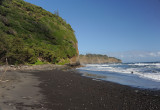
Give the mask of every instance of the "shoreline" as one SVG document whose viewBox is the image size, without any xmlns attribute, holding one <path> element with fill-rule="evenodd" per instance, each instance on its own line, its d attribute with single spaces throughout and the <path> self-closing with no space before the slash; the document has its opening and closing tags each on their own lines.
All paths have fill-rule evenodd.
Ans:
<svg viewBox="0 0 160 110">
<path fill-rule="evenodd" d="M 41 93 L 45 95 L 46 99 L 44 101 L 47 103 L 43 105 L 47 108 L 58 110 L 159 110 L 160 108 L 160 90 L 150 90 L 135 88 L 110 82 L 106 81 L 96 81 L 91 78 L 89 78 L 81 76 L 81 74 L 76 71 L 68 71 L 54 70 L 50 70 L 52 71 L 34 72 L 33 74 L 38 77 L 43 82 L 38 86 L 42 89 Z"/>
<path fill-rule="evenodd" d="M 1 94 L 0 108 L 3 110 L 4 107 L 11 107 L 7 110 L 15 109 L 16 110 L 24 110 L 22 109 L 31 110 L 160 110 L 160 90 L 145 90 L 122 85 L 114 83 L 107 81 L 97 81 L 92 78 L 85 77 L 81 75 L 78 71 L 69 69 L 70 70 L 63 70 L 56 68 L 58 69 L 31 71 L 11 71 L 6 73 L 8 78 L 9 78 L 9 82 L 3 83 L 0 82 Z M 8 93 L 10 97 L 6 97 Z M 30 103 L 28 102 L 34 102 L 34 103 Z M 36 99 L 36 103 L 35 105 L 35 101 Z M 3 95 L 2 93 L 3 90 Z"/>
</svg>

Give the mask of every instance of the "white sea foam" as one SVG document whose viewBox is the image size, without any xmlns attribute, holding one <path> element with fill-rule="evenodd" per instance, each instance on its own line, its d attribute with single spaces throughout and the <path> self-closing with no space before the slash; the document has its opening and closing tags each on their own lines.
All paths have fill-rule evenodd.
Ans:
<svg viewBox="0 0 160 110">
<path fill-rule="evenodd" d="M 89 64 L 85 66 L 87 67 L 79 68 L 83 70 L 94 71 L 114 72 L 124 74 L 133 74 L 139 77 L 152 80 L 160 82 L 160 71 L 157 71 L 155 72 L 154 68 L 160 68 L 160 63 L 137 63 L 133 64 L 126 64 L 131 66 L 132 67 L 128 67 L 124 68 L 119 66 L 121 66 L 124 64 Z M 152 73 L 148 71 L 148 70 L 152 71 L 153 68 L 153 71 Z M 141 66 L 148 66 L 146 67 L 139 67 Z M 133 66 L 137 66 L 138 67 L 133 67 Z"/>
<path fill-rule="evenodd" d="M 146 73 L 148 74 L 139 74 L 140 77 L 149 79 L 154 80 L 160 82 L 160 73 L 153 73 L 155 74 L 151 73 Z"/>
<path fill-rule="evenodd" d="M 160 65 L 156 65 L 157 68 L 160 68 Z"/>
<path fill-rule="evenodd" d="M 130 65 L 143 66 L 160 66 L 160 63 L 137 63 L 133 64 L 127 64 Z"/>
<path fill-rule="evenodd" d="M 98 67 L 109 66 L 108 64 L 86 64 L 87 67 Z"/>
</svg>

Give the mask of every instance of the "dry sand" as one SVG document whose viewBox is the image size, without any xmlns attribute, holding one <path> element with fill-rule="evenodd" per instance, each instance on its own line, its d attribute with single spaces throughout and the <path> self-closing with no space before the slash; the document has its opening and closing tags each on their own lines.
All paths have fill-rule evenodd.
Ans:
<svg viewBox="0 0 160 110">
<path fill-rule="evenodd" d="M 44 96 L 40 93 L 40 89 L 41 90 L 38 86 L 40 83 L 40 81 L 38 81 L 37 77 L 36 77 L 29 73 L 12 71 L 13 72 L 7 72 L 5 76 L 6 76 L 4 80 L 3 78 L 3 81 L 8 80 L 7 82 L 0 82 L 0 110 L 45 110 L 47 109 L 43 108 L 43 104 L 41 102 Z"/>
</svg>

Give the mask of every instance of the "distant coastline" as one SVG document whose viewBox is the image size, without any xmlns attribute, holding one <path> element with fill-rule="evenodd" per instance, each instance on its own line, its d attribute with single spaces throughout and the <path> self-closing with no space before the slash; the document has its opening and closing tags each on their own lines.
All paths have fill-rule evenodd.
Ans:
<svg viewBox="0 0 160 110">
<path fill-rule="evenodd" d="M 79 60 L 81 64 L 95 64 L 110 63 L 122 63 L 122 61 L 121 60 L 114 57 L 110 57 L 106 55 L 96 54 L 87 54 L 85 55 L 79 55 Z"/>
</svg>

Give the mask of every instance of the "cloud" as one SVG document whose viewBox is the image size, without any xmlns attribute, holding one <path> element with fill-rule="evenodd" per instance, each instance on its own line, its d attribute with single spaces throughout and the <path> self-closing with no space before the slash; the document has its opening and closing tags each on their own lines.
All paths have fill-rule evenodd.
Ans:
<svg viewBox="0 0 160 110">
<path fill-rule="evenodd" d="M 120 55 L 120 58 L 124 58 L 125 56 L 124 55 Z"/>
<path fill-rule="evenodd" d="M 158 56 L 160 56 L 160 52 L 157 52 Z"/>
<path fill-rule="evenodd" d="M 150 56 L 153 57 L 160 57 L 160 52 L 153 52 L 149 53 Z"/>
<path fill-rule="evenodd" d="M 137 55 L 140 57 L 147 57 L 145 55 L 141 54 Z"/>
<path fill-rule="evenodd" d="M 118 58 L 125 62 L 137 62 L 142 61 L 140 62 L 151 61 L 160 61 L 160 51 L 155 51 L 151 52 L 150 50 L 150 52 L 146 51 L 129 51 L 125 52 L 122 52 L 110 53 L 107 55 L 112 56 Z"/>
<path fill-rule="evenodd" d="M 152 57 L 157 57 L 157 53 L 154 53 L 152 52 L 148 54 Z"/>
</svg>

